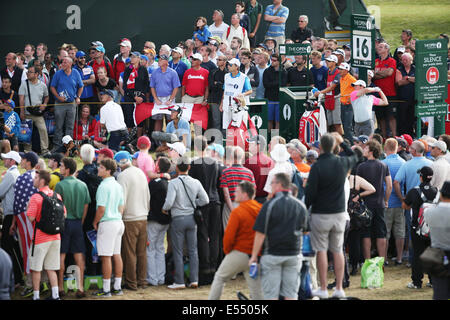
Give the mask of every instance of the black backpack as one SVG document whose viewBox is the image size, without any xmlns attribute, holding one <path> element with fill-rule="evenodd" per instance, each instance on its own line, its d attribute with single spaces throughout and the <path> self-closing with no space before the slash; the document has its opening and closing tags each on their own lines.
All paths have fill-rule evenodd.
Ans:
<svg viewBox="0 0 450 320">
<path fill-rule="evenodd" d="M 58 234 L 64 231 L 65 220 L 64 213 L 64 206 L 63 201 L 58 198 L 55 191 L 52 196 L 48 196 L 42 192 L 38 192 L 43 198 L 41 213 L 41 217 L 39 221 L 36 220 L 34 232 L 33 243 L 32 255 L 33 255 L 36 235 L 36 230 L 39 229 L 43 232 L 47 234 L 53 235 Z"/>
</svg>

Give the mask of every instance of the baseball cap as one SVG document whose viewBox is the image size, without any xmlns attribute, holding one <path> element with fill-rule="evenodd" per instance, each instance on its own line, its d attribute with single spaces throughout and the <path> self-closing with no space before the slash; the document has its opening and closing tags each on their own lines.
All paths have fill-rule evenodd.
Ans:
<svg viewBox="0 0 450 320">
<path fill-rule="evenodd" d="M 345 49 L 351 50 L 351 48 L 350 44 L 345 44 L 342 46 L 344 50 Z"/>
<path fill-rule="evenodd" d="M 171 111 L 178 112 L 178 113 L 182 111 L 182 109 L 179 105 L 176 105 L 172 106 L 169 110 Z"/>
<path fill-rule="evenodd" d="M 318 154 L 317 151 L 313 150 L 309 150 L 308 152 L 307 150 L 306 157 L 307 159 L 311 158 L 316 159 L 318 158 Z"/>
<path fill-rule="evenodd" d="M 203 59 L 202 55 L 200 53 L 196 53 L 192 55 L 191 58 L 192 59 L 198 60 L 202 61 Z"/>
<path fill-rule="evenodd" d="M 140 151 L 136 152 L 132 155 L 132 159 L 137 159 L 139 156 L 139 152 Z"/>
<path fill-rule="evenodd" d="M 225 150 L 223 146 L 219 144 L 212 144 L 207 147 L 207 149 L 209 149 L 216 152 L 217 153 L 222 157 L 224 156 L 225 152 Z"/>
<path fill-rule="evenodd" d="M 5 153 L 7 154 L 1 153 L 1 157 L 4 159 L 11 159 L 15 161 L 18 165 L 21 161 L 21 157 L 18 152 L 14 151 L 9 151 L 11 152 Z"/>
<path fill-rule="evenodd" d="M 433 175 L 433 170 L 432 168 L 428 166 L 421 167 L 423 168 L 417 170 L 417 173 L 421 175 L 424 178 L 431 179 Z"/>
<path fill-rule="evenodd" d="M 261 43 L 257 46 L 260 47 L 261 47 L 265 49 L 266 50 L 268 50 L 269 49 L 266 44 L 262 43 Z"/>
<path fill-rule="evenodd" d="M 100 52 L 105 53 L 105 48 L 102 46 L 98 46 L 97 45 L 96 50 Z"/>
<path fill-rule="evenodd" d="M 62 142 L 63 144 L 67 144 L 71 142 L 72 141 L 73 141 L 72 137 L 69 135 L 67 135 L 62 138 Z"/>
<path fill-rule="evenodd" d="M 183 50 L 179 47 L 177 47 L 173 49 L 172 52 L 172 53 L 175 52 L 181 55 L 183 55 Z"/>
<path fill-rule="evenodd" d="M 338 63 L 338 59 L 336 55 L 333 54 L 331 55 L 324 60 L 328 61 Z"/>
<path fill-rule="evenodd" d="M 77 51 L 76 56 L 77 60 L 78 59 L 82 57 L 85 57 L 86 56 L 85 52 L 80 50 L 81 51 Z"/>
<path fill-rule="evenodd" d="M 405 139 L 404 139 L 400 137 L 396 137 L 396 139 L 399 145 L 400 146 L 404 148 L 407 148 L 408 144 Z"/>
<path fill-rule="evenodd" d="M 273 41 L 275 45 L 276 48 L 277 44 L 277 41 L 273 38 L 267 38 L 264 40 L 264 44 L 268 42 L 266 41 Z"/>
<path fill-rule="evenodd" d="M 55 152 L 50 155 L 49 159 L 53 160 L 58 163 L 60 163 L 63 158 L 63 155 L 61 153 L 57 153 Z"/>
<path fill-rule="evenodd" d="M 140 54 L 140 59 L 145 59 L 143 60 L 149 61 L 149 60 L 147 56 L 142 54 L 141 56 Z"/>
<path fill-rule="evenodd" d="M 351 84 L 353 86 L 358 86 L 356 85 L 363 86 L 365 89 L 366 85 L 366 82 L 363 80 L 358 80 Z"/>
<path fill-rule="evenodd" d="M 411 145 L 413 141 L 412 137 L 408 134 L 404 134 L 400 136 L 402 138 L 407 142 L 409 146 Z"/>
<path fill-rule="evenodd" d="M 119 45 L 122 46 L 128 47 L 130 48 L 132 47 L 131 42 L 129 39 L 125 38 L 121 39 L 121 40 Z"/>
<path fill-rule="evenodd" d="M 93 41 L 92 43 L 91 41 L 91 46 L 97 47 L 98 46 L 104 47 L 103 43 L 99 41 Z"/>
<path fill-rule="evenodd" d="M 100 152 L 97 153 L 104 155 L 104 156 L 112 159 L 114 158 L 114 154 L 112 150 L 108 148 L 104 148 L 98 151 Z"/>
<path fill-rule="evenodd" d="M 367 73 L 369 77 L 370 75 L 373 79 L 374 75 L 374 72 L 372 70 L 368 70 Z"/>
<path fill-rule="evenodd" d="M 26 153 L 25 153 L 22 155 L 21 156 L 22 158 L 30 162 L 32 167 L 35 167 L 39 160 L 39 158 L 37 154 L 35 152 L 31 151 Z"/>
<path fill-rule="evenodd" d="M 113 98 L 114 98 L 114 94 L 112 90 L 108 89 L 103 89 L 105 90 L 100 91 L 100 95 L 108 95 Z"/>
<path fill-rule="evenodd" d="M 364 144 L 368 142 L 369 141 L 369 137 L 366 135 L 361 135 L 357 137 L 353 137 L 353 140 L 356 141 L 360 142 Z"/>
<path fill-rule="evenodd" d="M 10 106 L 10 107 L 14 109 L 15 107 L 15 102 L 11 99 L 7 99 L 5 103 Z"/>
<path fill-rule="evenodd" d="M 331 54 L 336 55 L 340 55 L 345 56 L 345 53 L 343 49 L 338 49 L 336 50 Z"/>
<path fill-rule="evenodd" d="M 173 144 L 167 143 L 167 146 L 172 149 L 176 151 L 180 156 L 182 156 L 186 153 L 186 149 L 185 145 L 181 142 L 176 142 Z"/>
<path fill-rule="evenodd" d="M 169 56 L 165 54 L 163 54 L 159 56 L 159 60 L 167 60 L 168 61 L 169 60 Z"/>
<path fill-rule="evenodd" d="M 447 150 L 447 146 L 445 142 L 443 141 L 439 140 L 437 141 L 428 145 L 431 147 L 435 147 L 438 148 L 443 152 L 445 153 Z"/>
<path fill-rule="evenodd" d="M 405 49 L 406 50 L 404 46 L 401 46 L 397 48 L 397 54 L 398 52 L 405 53 Z"/>
<path fill-rule="evenodd" d="M 139 137 L 137 141 L 137 145 L 138 147 L 142 145 L 144 145 L 146 147 L 150 148 L 151 144 L 151 143 L 150 139 L 146 136 L 142 136 L 140 137 Z"/>
<path fill-rule="evenodd" d="M 127 151 L 121 151 L 116 153 L 113 159 L 119 164 L 125 164 L 132 159 L 131 154 Z"/>
<path fill-rule="evenodd" d="M 141 54 L 137 51 L 133 51 L 135 52 L 131 52 L 130 55 L 131 56 L 135 56 L 140 58 Z"/>
<path fill-rule="evenodd" d="M 342 70 L 345 70 L 350 71 L 350 65 L 348 63 L 344 62 L 342 62 L 339 66 L 338 68 Z"/>
<path fill-rule="evenodd" d="M 239 60 L 235 58 L 230 59 L 228 62 L 231 66 L 233 64 L 239 67 L 240 67 L 241 64 Z"/>
<path fill-rule="evenodd" d="M 219 47 L 219 42 L 218 42 L 214 39 L 210 39 L 207 43 L 216 46 L 214 47 Z"/>
</svg>

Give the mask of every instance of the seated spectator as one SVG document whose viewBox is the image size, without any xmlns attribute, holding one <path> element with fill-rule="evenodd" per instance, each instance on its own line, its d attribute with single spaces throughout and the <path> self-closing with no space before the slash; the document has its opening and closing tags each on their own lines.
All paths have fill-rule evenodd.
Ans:
<svg viewBox="0 0 450 320">
<path fill-rule="evenodd" d="M 189 122 L 183 119 L 182 118 L 182 110 L 180 106 L 174 106 L 171 110 L 171 114 L 170 116 L 172 121 L 167 124 L 166 131 L 168 133 L 172 133 L 176 134 L 180 141 L 184 144 L 187 149 L 190 149 L 191 143 L 191 132 Z"/>
<path fill-rule="evenodd" d="M 303 43 L 303 41 L 308 40 L 310 41 L 313 34 L 313 30 L 307 27 L 308 23 L 308 16 L 304 15 L 300 15 L 298 19 L 298 25 L 299 27 L 295 30 L 292 31 L 291 35 L 291 39 L 296 43 Z"/>
<path fill-rule="evenodd" d="M 19 151 L 18 139 L 18 135 L 20 130 L 21 122 L 19 115 L 14 111 L 15 105 L 14 100 L 8 99 L 3 105 L 4 110 L 3 114 L 4 122 L 3 130 L 4 128 L 3 138 L 9 141 L 12 149 L 17 152 Z"/>
<path fill-rule="evenodd" d="M 79 117 L 76 121 L 74 127 L 74 131 L 73 136 L 76 143 L 80 145 L 82 144 L 91 143 L 95 137 L 95 130 L 97 123 L 94 117 L 90 115 L 90 106 L 86 104 L 81 107 L 81 111 Z"/>
<path fill-rule="evenodd" d="M 70 135 L 67 135 L 62 138 L 62 146 L 61 146 L 55 151 L 64 155 L 64 157 L 74 157 L 79 155 L 79 152 L 77 147 L 76 147 L 75 143 Z"/>
</svg>

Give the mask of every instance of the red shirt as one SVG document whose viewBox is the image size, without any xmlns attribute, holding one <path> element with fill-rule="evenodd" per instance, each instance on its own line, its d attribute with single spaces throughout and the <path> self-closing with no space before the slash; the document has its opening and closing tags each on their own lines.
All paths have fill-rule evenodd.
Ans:
<svg viewBox="0 0 450 320">
<path fill-rule="evenodd" d="M 185 93 L 190 96 L 203 96 L 205 93 L 205 91 L 208 87 L 208 81 L 209 71 L 205 69 L 200 67 L 200 69 L 196 70 L 192 68 L 186 70 L 183 77 L 182 84 L 185 88 Z"/>
<path fill-rule="evenodd" d="M 241 165 L 232 165 L 232 166 L 223 170 L 220 179 L 220 187 L 223 188 L 227 187 L 230 195 L 231 201 L 234 201 L 235 197 L 235 191 L 238 185 L 242 181 L 248 181 L 255 184 L 254 176 L 251 170 L 246 168 Z"/>
<path fill-rule="evenodd" d="M 104 60 L 102 60 L 100 64 L 94 59 L 93 61 L 92 59 L 91 67 L 93 68 L 96 79 L 98 79 L 98 75 L 97 74 L 98 70 L 100 67 L 104 67 L 106 69 L 108 77 L 111 78 L 115 79 L 113 69 L 110 63 L 109 62 L 107 67 Z"/>
<path fill-rule="evenodd" d="M 264 190 L 269 171 L 274 167 L 274 161 L 269 157 L 263 154 L 258 154 L 246 160 L 244 166 L 252 171 L 255 179 L 256 189 L 256 197 L 266 197 L 268 194 Z"/>
<path fill-rule="evenodd" d="M 33 223 L 33 227 L 36 228 L 36 221 L 40 221 L 41 217 L 41 212 L 42 208 L 43 198 L 40 194 L 36 193 L 31 196 L 29 201 L 27 213 L 26 213 L 28 217 L 35 217 L 35 221 Z M 38 229 L 36 231 L 36 236 L 35 245 L 39 244 L 52 241 L 61 239 L 60 234 L 50 235 L 45 233 Z M 49 196 L 53 196 L 53 190 L 46 186 L 38 190 Z M 57 196 L 61 201 L 62 199 L 58 193 Z M 66 209 L 64 206 L 64 210 L 66 213 Z M 34 229 L 33 232 L 34 234 Z"/>
<path fill-rule="evenodd" d="M 374 80 L 375 85 L 381 88 L 381 89 L 385 95 L 391 97 L 396 96 L 395 77 L 397 68 L 395 59 L 389 57 L 383 60 L 376 58 L 375 65 L 375 73 L 379 71 L 385 70 L 391 68 L 394 70 L 391 76 L 385 78 Z"/>
</svg>

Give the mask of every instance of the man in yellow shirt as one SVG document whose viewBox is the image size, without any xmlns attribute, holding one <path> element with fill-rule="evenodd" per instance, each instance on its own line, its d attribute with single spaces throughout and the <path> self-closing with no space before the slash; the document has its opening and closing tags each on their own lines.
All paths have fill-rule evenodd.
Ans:
<svg viewBox="0 0 450 320">
<path fill-rule="evenodd" d="M 51 177 L 50 181 L 49 186 L 51 190 L 54 190 L 57 183 L 61 181 L 63 176 L 61 175 L 60 170 L 60 164 L 63 157 L 62 154 L 58 153 L 52 153 L 50 157 L 48 162 L 48 166 L 51 173 Z"/>
<path fill-rule="evenodd" d="M 344 133 L 344 137 L 350 141 L 352 141 L 353 135 L 353 109 L 351 103 L 350 95 L 354 89 L 352 83 L 356 82 L 356 79 L 349 73 L 350 69 L 350 65 L 346 62 L 342 62 L 338 67 L 340 74 L 340 89 L 341 95 L 340 99 L 341 105 L 341 120 L 343 125 Z"/>
</svg>

